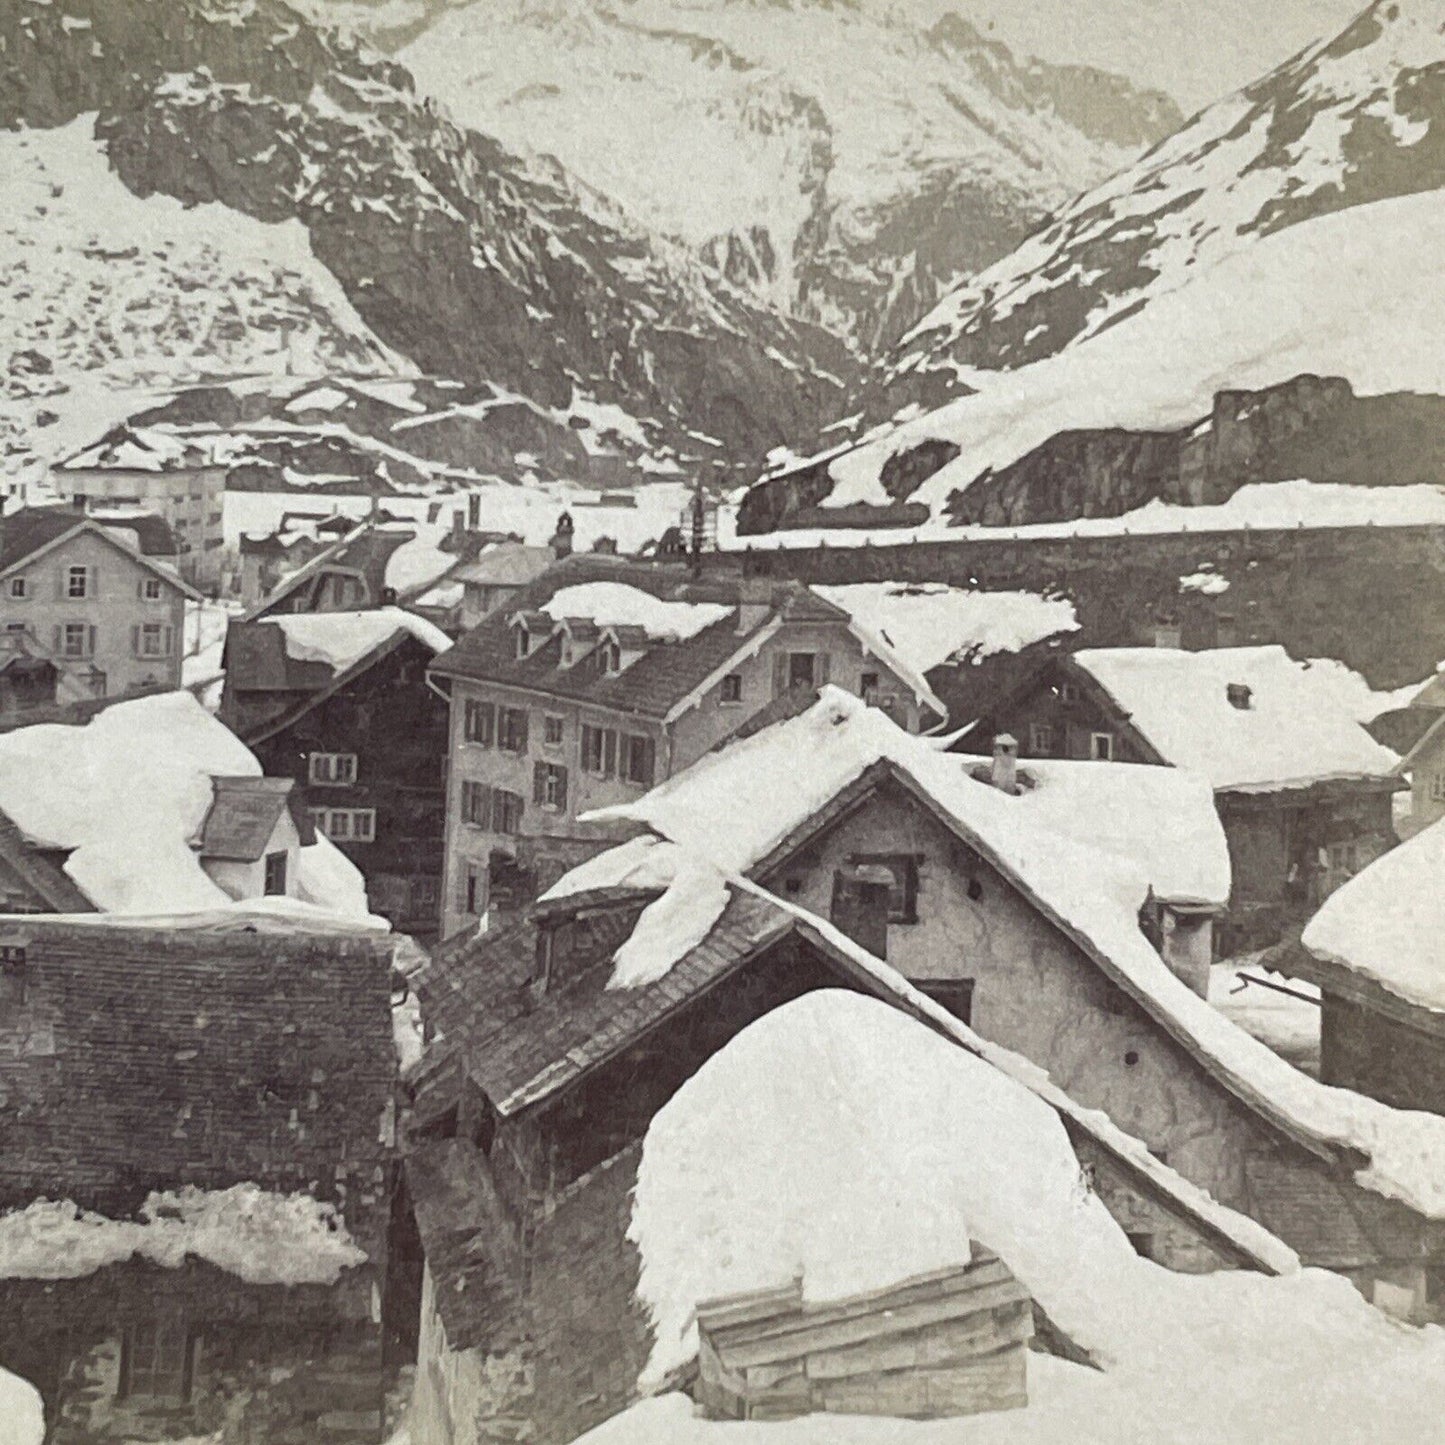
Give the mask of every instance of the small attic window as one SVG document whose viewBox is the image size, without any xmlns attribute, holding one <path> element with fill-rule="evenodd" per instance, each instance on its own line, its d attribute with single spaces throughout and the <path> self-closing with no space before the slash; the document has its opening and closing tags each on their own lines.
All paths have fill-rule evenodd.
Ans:
<svg viewBox="0 0 1445 1445">
<path fill-rule="evenodd" d="M 525 624 L 518 623 L 514 626 L 515 638 L 515 657 L 520 660 L 525 658 L 529 655 L 530 647 L 530 633 Z"/>
<path fill-rule="evenodd" d="M 609 675 L 619 673 L 621 665 L 621 651 L 617 642 L 609 639 L 598 648 L 596 656 L 597 668 L 600 673 Z"/>
<path fill-rule="evenodd" d="M 1229 683 L 1226 687 L 1226 694 L 1229 704 L 1233 707 L 1240 710 L 1249 710 L 1252 706 L 1252 689 L 1247 685 L 1240 683 Z"/>
</svg>

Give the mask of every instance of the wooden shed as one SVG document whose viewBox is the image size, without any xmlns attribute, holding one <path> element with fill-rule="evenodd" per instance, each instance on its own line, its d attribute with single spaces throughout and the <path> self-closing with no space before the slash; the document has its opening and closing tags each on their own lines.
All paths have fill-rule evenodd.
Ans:
<svg viewBox="0 0 1445 1445">
<path fill-rule="evenodd" d="M 969 1262 L 909 1279 L 885 1289 L 816 1305 L 804 1302 L 800 1279 L 780 1288 L 712 1300 L 699 1304 L 699 1400 L 713 1418 L 768 1420 L 821 1412 L 921 1418 L 958 1416 L 1026 1405 L 1026 1360 L 1034 1323 L 1030 1295 L 995 1254 L 975 1244 Z"/>
</svg>

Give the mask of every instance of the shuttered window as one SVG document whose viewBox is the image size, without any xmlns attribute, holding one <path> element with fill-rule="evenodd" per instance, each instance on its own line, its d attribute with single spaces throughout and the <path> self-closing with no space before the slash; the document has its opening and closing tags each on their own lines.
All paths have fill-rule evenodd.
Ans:
<svg viewBox="0 0 1445 1445">
<path fill-rule="evenodd" d="M 528 715 L 525 710 L 502 706 L 497 709 L 497 745 L 500 749 L 515 753 L 526 753 L 528 743 Z"/>
<path fill-rule="evenodd" d="M 560 764 L 538 761 L 534 768 L 534 803 L 553 811 L 562 811 L 566 809 L 568 780 L 567 769 Z"/>
<path fill-rule="evenodd" d="M 618 735 L 615 730 L 595 727 L 584 724 L 581 731 L 581 761 L 583 770 L 600 777 L 611 777 L 616 770 Z"/>
<path fill-rule="evenodd" d="M 93 656 L 95 651 L 97 631 L 94 626 L 81 622 L 73 622 L 55 626 L 54 630 L 53 651 L 65 658 L 83 658 Z"/>
<path fill-rule="evenodd" d="M 628 735 L 623 740 L 622 773 L 627 782 L 649 787 L 654 783 L 655 769 L 655 743 L 653 739 L 638 735 Z"/>
<path fill-rule="evenodd" d="M 463 822 L 481 828 L 486 828 L 491 825 L 492 799 L 492 790 L 479 781 L 464 780 L 461 789 L 461 813 Z"/>
<path fill-rule="evenodd" d="M 496 712 L 495 704 L 469 699 L 464 702 L 464 741 L 482 746 L 492 746 L 495 734 Z"/>
<path fill-rule="evenodd" d="M 173 628 L 159 623 L 146 623 L 132 627 L 132 642 L 134 655 L 144 658 L 161 658 L 171 656 L 173 647 Z"/>
</svg>

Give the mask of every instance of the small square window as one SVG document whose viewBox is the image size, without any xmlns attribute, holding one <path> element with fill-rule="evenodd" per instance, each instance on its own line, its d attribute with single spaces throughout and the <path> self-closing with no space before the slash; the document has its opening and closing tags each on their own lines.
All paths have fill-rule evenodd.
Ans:
<svg viewBox="0 0 1445 1445">
<path fill-rule="evenodd" d="M 918 869 L 919 857 L 909 854 L 857 854 L 849 857 L 849 863 L 857 867 L 882 867 L 892 875 L 889 897 L 889 923 L 914 924 L 918 922 L 917 902 L 919 875 Z"/>
<path fill-rule="evenodd" d="M 1115 738 L 1111 732 L 1091 732 L 1090 737 L 1090 760 L 1113 760 L 1115 753 Z"/>
<path fill-rule="evenodd" d="M 28 596 L 26 579 L 22 577 L 14 577 L 8 580 L 7 589 L 8 595 L 11 599 L 20 600 Z"/>
<path fill-rule="evenodd" d="M 155 577 L 148 577 L 142 581 L 142 595 L 144 600 L 153 601 L 161 600 L 162 594 L 162 584 L 160 579 Z"/>
<path fill-rule="evenodd" d="M 731 673 L 723 677 L 720 686 L 720 704 L 727 706 L 740 705 L 743 700 L 743 681 L 741 673 Z"/>
</svg>

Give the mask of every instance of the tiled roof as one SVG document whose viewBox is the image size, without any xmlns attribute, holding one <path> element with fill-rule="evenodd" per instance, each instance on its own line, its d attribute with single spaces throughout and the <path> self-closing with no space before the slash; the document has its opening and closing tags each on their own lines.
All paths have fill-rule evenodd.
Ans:
<svg viewBox="0 0 1445 1445">
<path fill-rule="evenodd" d="M 495 938 L 485 937 L 425 971 L 419 989 L 428 1020 L 462 1048 L 468 1073 L 505 1118 L 552 1095 L 592 1067 L 617 1054 L 705 988 L 718 981 L 791 930 L 794 920 L 769 898 L 736 891 L 709 935 L 659 980 L 637 988 L 607 990 L 608 967 L 593 968 L 576 983 L 534 998 L 527 984 L 535 957 L 537 926 L 530 920 Z M 635 908 L 635 899 L 628 894 L 624 904 Z"/>
<path fill-rule="evenodd" d="M 497 544 L 486 549 L 473 561 L 463 565 L 452 574 L 454 580 L 478 585 L 497 586 L 526 586 L 555 561 L 552 549 L 510 542 Z"/>
<path fill-rule="evenodd" d="M 736 608 L 739 586 L 736 578 L 693 580 L 686 567 L 644 564 L 589 553 L 567 558 L 521 591 L 511 607 L 484 620 L 432 665 L 436 674 L 475 679 L 647 716 L 662 717 L 733 656 L 748 634 L 739 632 Z M 525 658 L 518 658 L 510 620 L 518 613 L 535 614 L 562 588 L 595 581 L 617 582 L 667 600 L 722 603 L 735 610 L 685 641 L 651 641 L 643 654 L 617 675 L 600 673 L 587 661 L 566 669 L 560 667 L 561 649 L 556 636 Z M 794 584 L 778 584 L 773 598 L 786 615 L 801 620 L 847 621 L 845 614 Z"/>
<path fill-rule="evenodd" d="M 134 555 L 136 547 L 144 558 L 173 558 L 178 550 L 171 528 L 159 517 L 141 513 L 131 516 L 88 516 L 71 507 L 57 506 L 25 509 L 0 518 L 0 573 L 8 570 L 87 522 Z M 176 587 L 198 597 L 168 566 L 148 561 L 148 566 Z"/>
<path fill-rule="evenodd" d="M 0 570 L 4 570 L 71 530 L 84 520 L 83 515 L 74 509 L 62 507 L 28 508 L 0 518 Z"/>
<path fill-rule="evenodd" d="M 93 509 L 87 514 L 94 520 L 110 529 L 134 535 L 139 552 L 146 556 L 174 558 L 178 553 L 178 543 L 171 528 L 162 517 L 153 513 L 131 511 L 127 509 Z"/>
<path fill-rule="evenodd" d="M 94 910 L 88 898 L 60 867 L 42 852 L 27 842 L 11 818 L 0 810 L 0 857 L 47 906 L 57 912 L 90 912 Z"/>
<path fill-rule="evenodd" d="M 261 858 L 280 818 L 293 804 L 294 779 L 269 777 L 212 777 L 213 800 L 202 826 L 198 850 L 203 858 L 248 862 L 255 862 Z"/>
</svg>

